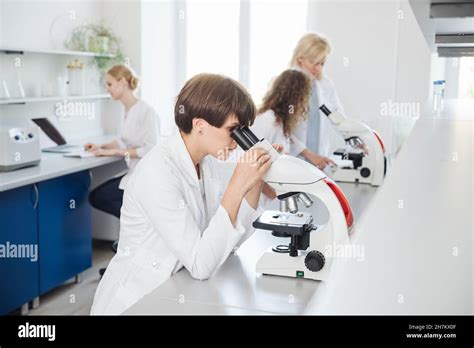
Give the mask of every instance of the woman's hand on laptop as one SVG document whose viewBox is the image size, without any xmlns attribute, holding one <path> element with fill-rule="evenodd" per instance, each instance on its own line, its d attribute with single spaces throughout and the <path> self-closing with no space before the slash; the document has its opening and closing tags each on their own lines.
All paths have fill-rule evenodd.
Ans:
<svg viewBox="0 0 474 348">
<path fill-rule="evenodd" d="M 89 152 L 91 152 L 96 156 L 116 156 L 120 155 L 119 150 L 117 149 L 109 149 L 97 148 L 93 150 Z"/>
<path fill-rule="evenodd" d="M 98 149 L 100 149 L 100 145 L 95 144 L 91 143 L 86 143 L 84 146 L 85 151 L 92 152 Z"/>
</svg>

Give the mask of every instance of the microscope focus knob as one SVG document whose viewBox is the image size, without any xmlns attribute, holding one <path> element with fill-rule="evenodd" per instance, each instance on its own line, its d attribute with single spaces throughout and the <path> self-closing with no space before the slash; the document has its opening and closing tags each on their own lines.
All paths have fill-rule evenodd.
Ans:
<svg viewBox="0 0 474 348">
<path fill-rule="evenodd" d="M 305 258 L 305 265 L 308 269 L 309 270 L 313 272 L 317 272 L 321 270 L 324 266 L 325 262 L 325 258 L 323 254 L 319 251 L 313 250 L 308 253 Z"/>
<path fill-rule="evenodd" d="M 368 168 L 365 167 L 360 170 L 360 173 L 362 177 L 366 178 L 370 176 L 371 172 L 369 168 Z"/>
</svg>

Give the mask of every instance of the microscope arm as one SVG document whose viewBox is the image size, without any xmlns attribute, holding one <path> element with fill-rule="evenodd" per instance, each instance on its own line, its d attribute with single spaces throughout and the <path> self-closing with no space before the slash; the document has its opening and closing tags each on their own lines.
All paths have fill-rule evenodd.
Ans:
<svg viewBox="0 0 474 348">
<path fill-rule="evenodd" d="M 346 139 L 355 136 L 359 137 L 366 141 L 370 142 L 379 143 L 381 147 L 383 152 L 385 152 L 385 148 L 383 143 L 380 137 L 377 132 L 372 129 L 368 126 L 362 122 L 357 120 L 347 118 L 337 110 L 331 111 L 323 104 L 320 109 L 328 118 L 340 134 Z"/>
<path fill-rule="evenodd" d="M 349 230 L 353 224 L 353 217 L 351 208 L 348 201 L 338 186 L 321 171 L 316 167 L 298 158 L 286 155 L 280 155 L 266 139 L 259 140 L 246 126 L 235 129 L 231 133 L 232 138 L 246 151 L 254 147 L 260 147 L 266 149 L 270 155 L 271 166 L 264 176 L 264 180 L 285 200 L 289 213 L 284 210 L 279 210 L 285 214 L 280 224 L 272 220 L 282 218 L 277 210 L 277 217 L 272 210 L 266 212 L 253 223 L 254 227 L 272 230 L 272 233 L 283 233 L 286 238 L 286 231 L 292 231 L 296 228 L 297 235 L 292 234 L 290 243 L 285 252 L 271 247 L 257 261 L 256 269 L 258 273 L 295 277 L 300 277 L 317 280 L 327 280 L 334 255 L 331 251 L 349 242 Z M 327 222 L 321 225 L 313 224 L 313 219 L 305 220 L 304 214 L 297 213 L 296 199 L 300 199 L 308 208 L 312 202 L 311 196 L 317 198 L 322 202 L 329 212 L 329 218 Z M 304 218 L 303 225 L 298 225 L 298 221 L 302 218 Z M 266 214 L 272 214 L 259 221 Z M 292 225 L 291 221 L 297 223 Z"/>
<path fill-rule="evenodd" d="M 272 164 L 269 170 L 265 174 L 264 181 L 274 188 L 277 193 L 281 194 L 289 192 L 301 192 L 308 193 L 319 199 L 327 206 L 330 216 L 329 224 L 332 224 L 335 240 L 339 240 L 347 237 L 347 232 L 353 223 L 353 218 L 351 208 L 344 194 L 336 184 L 325 175 L 325 173 L 307 162 L 295 157 L 286 155 L 280 155 L 266 139 L 259 140 L 246 126 L 235 130 L 231 134 L 238 144 L 246 151 L 254 147 L 258 147 L 263 148 L 268 151 Z"/>
<path fill-rule="evenodd" d="M 337 185 L 316 167 L 300 159 L 286 155 L 281 155 L 273 162 L 271 167 L 266 174 L 264 179 L 279 195 L 288 192 L 303 192 L 308 193 L 322 201 L 329 211 L 330 217 L 330 222 L 333 228 L 335 241 L 341 241 L 346 239 L 347 235 L 347 230 L 351 228 L 353 224 L 353 217 L 350 205 L 344 194 Z"/>
</svg>

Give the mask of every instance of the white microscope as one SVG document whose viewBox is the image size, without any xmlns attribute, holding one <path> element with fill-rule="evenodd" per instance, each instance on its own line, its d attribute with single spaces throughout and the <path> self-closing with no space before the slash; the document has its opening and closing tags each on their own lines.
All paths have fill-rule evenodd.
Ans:
<svg viewBox="0 0 474 348">
<path fill-rule="evenodd" d="M 231 136 L 244 151 L 257 147 L 266 149 L 270 153 L 272 164 L 263 180 L 276 190 L 280 203 L 280 211 L 274 210 L 265 211 L 253 224 L 255 228 L 270 230 L 274 236 L 291 238 L 289 245 L 281 245 L 269 248 L 259 259 L 256 266 L 256 272 L 263 274 L 302 278 L 317 280 L 326 280 L 329 274 L 335 246 L 344 244 L 348 242 L 348 232 L 353 223 L 352 211 L 348 201 L 338 186 L 321 171 L 316 167 L 298 158 L 286 155 L 280 155 L 266 139 L 259 140 L 247 127 L 238 127 L 232 131 Z M 311 195 L 322 201 L 329 211 L 329 219 L 325 225 L 316 225 L 310 213 L 298 211 L 298 199 L 307 207 L 312 206 L 313 202 Z"/>
<path fill-rule="evenodd" d="M 384 145 L 379 135 L 373 130 L 362 122 L 347 118 L 337 111 L 330 111 L 324 104 L 319 108 L 329 119 L 345 140 L 347 146 L 343 149 L 337 149 L 331 158 L 338 166 L 334 171 L 332 177 L 335 181 L 368 183 L 374 186 L 381 186 L 386 172 L 387 163 Z"/>
</svg>

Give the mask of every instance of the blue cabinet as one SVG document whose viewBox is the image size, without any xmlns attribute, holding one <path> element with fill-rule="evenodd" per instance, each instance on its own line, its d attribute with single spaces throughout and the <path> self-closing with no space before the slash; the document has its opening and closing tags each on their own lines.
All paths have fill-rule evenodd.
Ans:
<svg viewBox="0 0 474 348">
<path fill-rule="evenodd" d="M 39 295 L 38 228 L 37 214 L 38 194 L 37 185 L 29 185 L 0 193 L 0 314 L 5 314 L 19 307 Z"/>
<path fill-rule="evenodd" d="M 82 171 L 38 183 L 39 193 L 38 221 L 39 233 L 39 285 L 40 295 L 50 290 L 70 278 L 80 273 L 92 265 L 91 209 L 88 200 L 88 190 L 91 182 L 88 171 Z"/>
<path fill-rule="evenodd" d="M 90 177 L 88 171 L 82 171 L 35 184 L 0 192 L 0 315 L 7 314 L 90 267 L 92 263 L 91 208 L 88 202 L 88 191 L 90 184 Z"/>
</svg>

